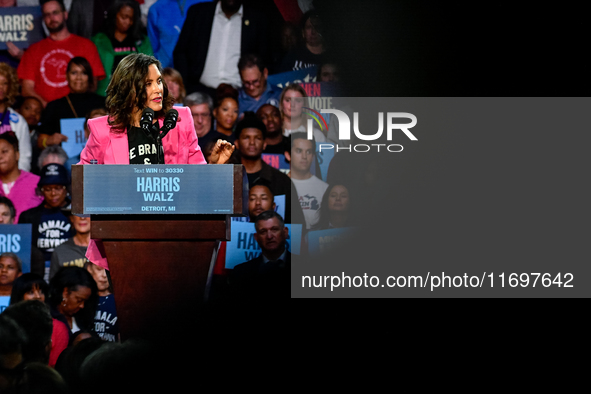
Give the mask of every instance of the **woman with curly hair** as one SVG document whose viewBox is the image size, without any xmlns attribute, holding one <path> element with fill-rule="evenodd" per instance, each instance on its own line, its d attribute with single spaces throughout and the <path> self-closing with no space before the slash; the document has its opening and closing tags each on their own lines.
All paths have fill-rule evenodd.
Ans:
<svg viewBox="0 0 591 394">
<path fill-rule="evenodd" d="M 19 150 L 20 156 L 18 166 L 19 170 L 29 171 L 31 167 L 31 144 L 27 122 L 23 117 L 10 107 L 15 101 L 16 97 L 19 93 L 19 87 L 18 78 L 14 69 L 6 63 L 0 63 L 0 134 L 10 131 L 14 132 L 19 142 Z"/>
<path fill-rule="evenodd" d="M 142 53 L 148 55 L 153 55 L 153 51 L 148 37 L 142 33 L 141 17 L 139 3 L 133 0 L 119 0 L 112 4 L 107 13 L 107 17 L 103 31 L 95 35 L 92 40 L 96 45 L 104 68 L 107 75 L 105 79 L 99 81 L 96 93 L 105 96 L 106 92 L 111 76 L 121 60 L 126 56 L 132 53 Z"/>
<path fill-rule="evenodd" d="M 207 164 L 199 146 L 190 107 L 178 107 L 178 120 L 176 124 L 161 141 L 164 155 L 159 154 L 158 139 L 165 115 L 172 107 L 174 101 L 163 78 L 160 62 L 153 57 L 142 54 L 131 54 L 124 58 L 117 67 L 108 86 L 106 104 L 108 115 L 88 120 L 90 137 L 81 154 L 80 164 L 182 164 Z M 233 144 L 218 139 L 209 160 L 216 164 L 226 163 L 234 150 Z M 91 239 L 86 256 L 91 261 L 104 268 L 108 268 L 107 261 Z M 147 132 L 140 128 L 140 119 L 145 108 L 151 108 L 155 114 L 152 125 Z"/>
</svg>

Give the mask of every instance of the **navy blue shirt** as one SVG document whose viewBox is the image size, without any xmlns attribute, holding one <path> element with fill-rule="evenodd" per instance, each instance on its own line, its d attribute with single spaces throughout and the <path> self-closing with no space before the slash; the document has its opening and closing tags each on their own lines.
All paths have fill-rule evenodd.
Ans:
<svg viewBox="0 0 591 394">
<path fill-rule="evenodd" d="M 103 340 L 111 342 L 116 342 L 118 339 L 119 330 L 117 320 L 118 321 L 114 298 L 113 294 L 106 296 L 100 296 L 98 302 L 94 321 L 95 331 Z"/>
</svg>

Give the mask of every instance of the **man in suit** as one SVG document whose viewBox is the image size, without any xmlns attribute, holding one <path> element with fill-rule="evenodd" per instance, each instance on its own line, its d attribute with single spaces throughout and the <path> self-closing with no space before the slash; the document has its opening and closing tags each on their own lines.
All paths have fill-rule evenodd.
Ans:
<svg viewBox="0 0 591 394">
<path fill-rule="evenodd" d="M 215 89 L 222 83 L 226 83 L 238 88 L 242 85 L 237 65 L 241 55 L 254 52 L 266 60 L 267 54 L 267 22 L 264 15 L 242 4 L 242 0 L 221 0 L 217 2 L 208 2 L 196 4 L 190 7 L 173 54 L 175 68 L 181 73 L 188 92 L 201 91 L 206 92 L 213 96 Z"/>
<path fill-rule="evenodd" d="M 288 237 L 288 229 L 284 224 L 283 217 L 270 209 L 258 215 L 255 220 L 255 239 L 261 249 L 261 255 L 247 262 L 235 266 L 230 275 L 229 282 L 235 300 L 260 300 L 273 301 L 279 298 L 287 298 L 290 293 L 290 279 L 291 255 L 286 246 L 286 241 Z"/>
</svg>

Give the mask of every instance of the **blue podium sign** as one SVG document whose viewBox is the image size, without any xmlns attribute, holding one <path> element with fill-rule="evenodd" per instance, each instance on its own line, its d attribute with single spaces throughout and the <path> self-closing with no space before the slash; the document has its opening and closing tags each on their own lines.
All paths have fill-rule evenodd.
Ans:
<svg viewBox="0 0 591 394">
<path fill-rule="evenodd" d="M 86 214 L 234 214 L 234 165 L 84 165 L 83 170 L 83 205 L 82 212 L 75 212 Z"/>
</svg>

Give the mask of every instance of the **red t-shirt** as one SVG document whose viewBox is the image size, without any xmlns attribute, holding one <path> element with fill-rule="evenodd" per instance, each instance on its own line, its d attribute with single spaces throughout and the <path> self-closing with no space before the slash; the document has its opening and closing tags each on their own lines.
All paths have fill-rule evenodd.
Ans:
<svg viewBox="0 0 591 394">
<path fill-rule="evenodd" d="M 86 58 L 90 64 L 95 77 L 102 80 L 106 75 L 95 44 L 85 38 L 72 34 L 68 38 L 58 41 L 48 38 L 31 45 L 24 53 L 17 70 L 19 79 L 26 80 L 33 80 L 35 84 L 35 91 L 47 102 L 63 97 L 69 93 L 69 89 L 66 78 L 67 65 L 72 58 L 78 56 Z"/>
</svg>

